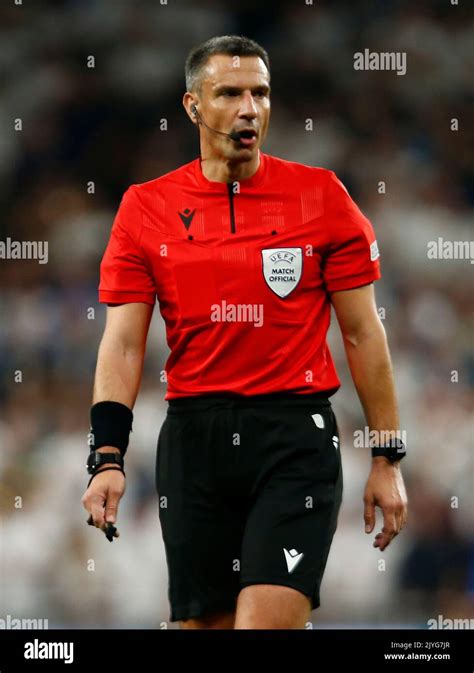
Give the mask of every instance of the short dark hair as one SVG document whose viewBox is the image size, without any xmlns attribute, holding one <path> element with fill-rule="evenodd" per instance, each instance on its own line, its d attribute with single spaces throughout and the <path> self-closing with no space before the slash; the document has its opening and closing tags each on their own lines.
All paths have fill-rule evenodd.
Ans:
<svg viewBox="0 0 474 673">
<path fill-rule="evenodd" d="M 185 66 L 185 73 L 186 87 L 187 91 L 196 91 L 200 94 L 200 76 L 202 68 L 206 65 L 211 56 L 217 54 L 225 54 L 233 56 L 257 56 L 261 58 L 270 73 L 270 66 L 268 54 L 264 48 L 253 40 L 244 36 L 232 35 L 225 35 L 211 38 L 191 50 L 188 55 Z"/>
</svg>

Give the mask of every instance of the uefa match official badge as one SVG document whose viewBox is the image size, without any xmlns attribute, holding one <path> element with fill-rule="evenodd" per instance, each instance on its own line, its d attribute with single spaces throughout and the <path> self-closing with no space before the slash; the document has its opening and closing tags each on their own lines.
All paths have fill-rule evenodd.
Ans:
<svg viewBox="0 0 474 673">
<path fill-rule="evenodd" d="M 280 297 L 284 298 L 290 294 L 296 287 L 300 280 L 302 272 L 302 248 L 273 248 L 273 249 L 262 249 L 263 274 L 266 282 L 272 291 Z"/>
</svg>

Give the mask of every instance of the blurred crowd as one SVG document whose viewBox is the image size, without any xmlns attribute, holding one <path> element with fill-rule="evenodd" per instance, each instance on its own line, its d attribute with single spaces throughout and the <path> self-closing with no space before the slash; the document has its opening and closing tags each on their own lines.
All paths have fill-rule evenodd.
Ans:
<svg viewBox="0 0 474 673">
<path fill-rule="evenodd" d="M 185 58 L 190 48 L 214 35 L 243 34 L 260 42 L 269 52 L 272 78 L 272 117 L 263 152 L 335 171 L 374 226 L 379 243 L 383 278 L 376 283 L 376 296 L 389 340 L 409 458 L 403 464 L 410 504 L 408 526 L 383 554 L 372 548 L 373 537 L 364 535 L 362 494 L 369 467 L 368 452 L 353 447 L 353 432 L 366 424 L 350 377 L 337 324 L 331 325 L 330 344 L 343 385 L 332 401 L 341 431 L 345 489 L 339 522 L 322 587 L 322 607 L 311 616 L 315 628 L 338 625 L 348 627 L 389 625 L 426 627 L 428 618 L 474 616 L 473 386 L 474 382 L 472 267 L 468 260 L 428 259 L 427 244 L 434 240 L 470 240 L 474 210 L 473 116 L 474 24 L 465 3 L 384 0 L 380 2 L 283 2 L 262 10 L 248 2 L 155 2 L 124 0 L 41 1 L 20 5 L 4 2 L 0 9 L 0 240 L 49 241 L 49 261 L 0 259 L 0 616 L 48 618 L 50 627 L 176 627 L 169 623 L 166 564 L 159 526 L 154 467 L 157 436 L 166 411 L 162 375 L 168 351 L 158 305 L 150 329 L 145 367 L 127 459 L 127 491 L 119 507 L 118 528 L 122 536 L 110 545 L 100 532 L 89 527 L 80 500 L 87 481 L 85 466 L 93 376 L 106 310 L 98 301 L 99 265 L 121 197 L 128 185 L 154 179 L 199 155 L 198 135 L 182 109 Z M 354 53 L 366 49 L 378 52 L 407 52 L 407 74 L 353 69 Z"/>
</svg>

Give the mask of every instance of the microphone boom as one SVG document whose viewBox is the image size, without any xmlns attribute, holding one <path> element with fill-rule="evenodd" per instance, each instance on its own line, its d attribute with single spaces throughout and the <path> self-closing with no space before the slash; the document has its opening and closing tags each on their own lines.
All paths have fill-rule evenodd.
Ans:
<svg viewBox="0 0 474 673">
<path fill-rule="evenodd" d="M 202 116 L 197 110 L 197 108 L 195 108 L 195 112 L 198 117 L 204 125 L 207 128 L 215 133 L 222 134 L 220 135 L 225 135 L 231 139 L 235 141 L 239 141 L 241 137 L 240 133 L 236 131 L 232 131 L 229 133 L 219 131 L 208 126 L 205 122 Z"/>
</svg>

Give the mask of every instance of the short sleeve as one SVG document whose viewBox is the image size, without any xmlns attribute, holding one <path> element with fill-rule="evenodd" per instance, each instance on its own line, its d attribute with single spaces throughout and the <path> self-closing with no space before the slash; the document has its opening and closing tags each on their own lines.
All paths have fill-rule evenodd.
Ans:
<svg viewBox="0 0 474 673">
<path fill-rule="evenodd" d="M 133 185 L 124 194 L 113 223 L 108 244 L 101 262 L 100 269 L 99 299 L 100 303 L 123 303 L 142 302 L 154 305 L 156 300 L 156 289 L 154 280 L 144 261 L 139 245 L 141 230 L 142 217 L 141 210 Z"/>
<path fill-rule="evenodd" d="M 334 172 L 330 171 L 325 196 L 325 221 L 327 228 L 329 243 L 326 254 L 324 258 L 322 271 L 326 288 L 329 292 L 354 288 L 370 283 L 381 278 L 379 253 L 375 234 L 371 223 L 363 214 L 350 196 L 344 185 L 337 177 Z"/>
</svg>

